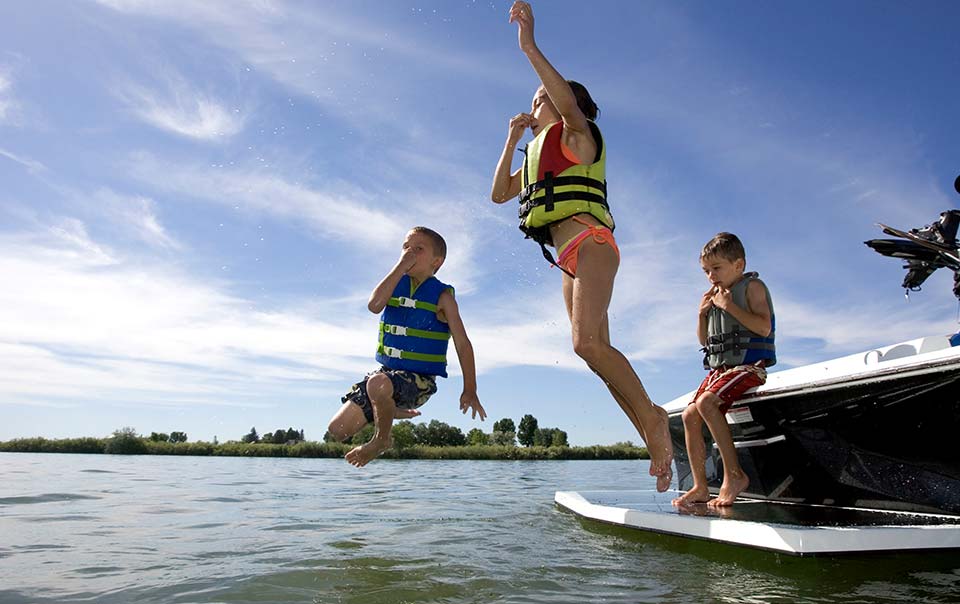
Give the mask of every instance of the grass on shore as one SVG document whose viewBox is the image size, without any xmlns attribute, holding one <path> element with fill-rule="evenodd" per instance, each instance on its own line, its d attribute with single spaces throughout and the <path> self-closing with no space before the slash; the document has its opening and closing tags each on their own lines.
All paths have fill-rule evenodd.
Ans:
<svg viewBox="0 0 960 604">
<path fill-rule="evenodd" d="M 85 453 L 209 456 L 340 458 L 355 445 L 338 443 L 306 441 L 293 444 L 274 444 L 230 442 L 217 444 L 202 441 L 182 443 L 156 442 L 145 439 L 132 439 L 119 443 L 112 438 L 92 438 L 50 439 L 35 437 L 0 442 L 0 452 Z M 597 445 L 582 447 L 522 447 L 499 445 L 474 445 L 451 447 L 437 447 L 416 445 L 400 449 L 394 448 L 386 450 L 381 457 L 389 459 L 486 460 L 597 460 L 648 459 L 647 449 L 626 443 L 619 443 L 614 445 Z"/>
</svg>

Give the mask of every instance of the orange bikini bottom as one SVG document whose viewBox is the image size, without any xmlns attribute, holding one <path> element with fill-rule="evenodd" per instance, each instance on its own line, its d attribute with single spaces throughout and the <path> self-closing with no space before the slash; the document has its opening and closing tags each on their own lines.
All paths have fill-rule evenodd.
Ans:
<svg viewBox="0 0 960 604">
<path fill-rule="evenodd" d="M 575 276 L 578 262 L 579 248 L 586 239 L 591 237 L 596 244 L 609 244 L 616 252 L 619 260 L 620 253 L 613 234 L 608 227 L 601 225 L 593 225 L 573 215 L 573 220 L 588 227 L 571 239 L 559 249 L 558 265 L 570 274 Z"/>
</svg>

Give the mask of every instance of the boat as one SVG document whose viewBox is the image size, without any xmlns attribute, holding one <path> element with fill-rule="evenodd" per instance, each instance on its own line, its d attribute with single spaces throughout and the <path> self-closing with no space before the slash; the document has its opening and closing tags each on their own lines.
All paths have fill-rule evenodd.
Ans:
<svg viewBox="0 0 960 604">
<path fill-rule="evenodd" d="M 960 516 L 960 449 L 950 443 L 960 436 L 960 334 L 926 336 L 874 348 L 831 360 L 770 373 L 765 384 L 747 392 L 726 414 L 741 465 L 750 478 L 750 485 L 740 496 L 748 499 L 857 509 Z M 916 291 L 935 270 L 945 269 L 954 271 L 954 292 L 960 299 L 960 253 L 956 239 L 960 210 L 949 210 L 931 225 L 906 231 L 878 225 L 895 239 L 877 239 L 864 242 L 879 253 L 904 260 L 907 272 L 902 285 L 908 291 Z M 686 490 L 693 487 L 681 415 L 694 393 L 688 393 L 664 405 L 669 415 L 679 489 Z M 722 461 L 716 446 L 707 446 L 707 471 L 711 493 L 717 494 L 723 478 Z M 960 177 L 955 185 L 960 194 Z"/>
<path fill-rule="evenodd" d="M 650 490 L 557 491 L 554 502 L 584 519 L 654 533 L 755 548 L 801 556 L 960 549 L 960 448 L 951 444 L 960 434 L 960 335 L 932 335 L 881 346 L 831 360 L 770 373 L 765 384 L 748 391 L 726 413 L 739 461 L 751 482 L 731 507 L 711 507 L 704 503 L 673 505 L 673 498 L 694 486 L 686 448 L 682 414 L 696 392 L 689 392 L 663 405 L 669 415 L 678 490 L 659 493 Z M 864 243 L 881 254 L 903 260 L 906 273 L 902 285 L 907 292 L 918 291 L 926 279 L 938 269 L 954 271 L 954 293 L 960 300 L 960 253 L 956 239 L 960 210 L 949 210 L 928 226 L 905 231 L 878 224 L 892 239 L 874 239 Z M 723 477 L 723 463 L 716 445 L 707 446 L 706 468 L 711 494 L 718 495 Z M 710 434 L 704 427 L 703 438 L 712 445 Z M 960 194 L 960 176 L 954 186 Z"/>
</svg>

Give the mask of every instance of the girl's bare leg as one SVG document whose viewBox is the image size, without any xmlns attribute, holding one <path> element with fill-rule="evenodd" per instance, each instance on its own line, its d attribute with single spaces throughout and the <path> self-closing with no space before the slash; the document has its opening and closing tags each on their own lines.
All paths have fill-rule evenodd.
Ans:
<svg viewBox="0 0 960 604">
<path fill-rule="evenodd" d="M 628 360 L 610 344 L 607 320 L 607 310 L 612 294 L 614 280 L 619 263 L 616 252 L 611 246 L 586 240 L 579 250 L 577 278 L 564 277 L 564 295 L 572 325 L 574 350 L 603 380 L 645 441 L 651 458 L 650 474 L 657 477 L 657 490 L 662 492 L 669 488 L 672 477 L 672 449 L 666 411 L 652 403 Z"/>
</svg>

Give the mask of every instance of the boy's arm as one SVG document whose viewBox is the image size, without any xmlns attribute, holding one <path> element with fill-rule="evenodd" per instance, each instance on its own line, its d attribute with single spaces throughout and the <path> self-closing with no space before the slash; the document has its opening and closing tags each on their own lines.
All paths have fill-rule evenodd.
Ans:
<svg viewBox="0 0 960 604">
<path fill-rule="evenodd" d="M 469 408 L 474 419 L 479 415 L 482 422 L 486 417 L 486 413 L 477 396 L 477 390 L 475 360 L 472 344 L 467 336 L 455 299 L 449 291 L 444 291 L 441 295 L 438 302 L 438 309 L 442 314 L 448 325 L 457 353 L 463 376 L 463 392 L 460 399 L 460 409 L 465 414 Z"/>
<path fill-rule="evenodd" d="M 772 329 L 772 324 L 765 286 L 758 280 L 749 282 L 746 293 L 746 299 L 748 308 L 744 309 L 734 303 L 729 290 L 724 290 L 714 296 L 713 300 L 716 305 L 730 314 L 749 330 L 763 337 L 768 337 Z"/>
<path fill-rule="evenodd" d="M 709 312 L 713 305 L 712 297 L 718 292 L 716 285 L 704 293 L 700 302 L 698 324 L 697 332 L 700 345 L 705 346 L 707 342 L 708 322 Z"/>
<path fill-rule="evenodd" d="M 383 311 L 397 285 L 404 274 L 408 270 L 415 264 L 416 260 L 415 252 L 412 249 L 408 250 L 404 250 L 400 258 L 392 269 L 373 290 L 368 301 L 368 308 L 371 313 L 378 314 Z"/>
</svg>

